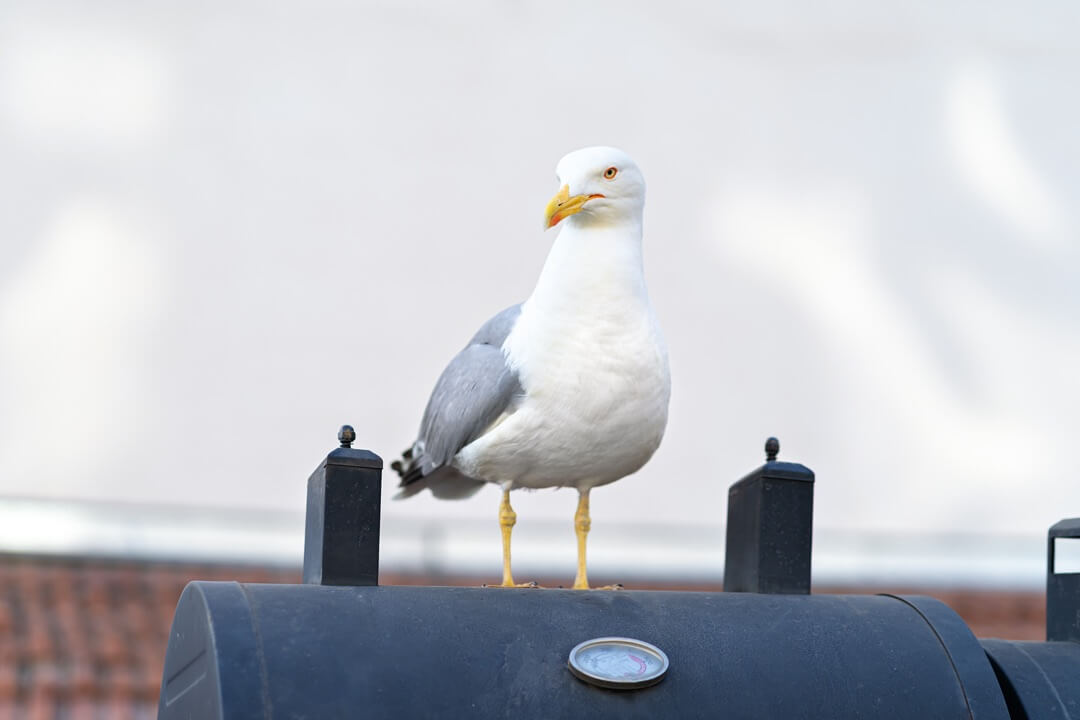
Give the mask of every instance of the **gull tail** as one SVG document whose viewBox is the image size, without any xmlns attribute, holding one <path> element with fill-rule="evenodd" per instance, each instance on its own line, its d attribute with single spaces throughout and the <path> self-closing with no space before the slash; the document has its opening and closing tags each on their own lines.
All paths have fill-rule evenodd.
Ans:
<svg viewBox="0 0 1080 720">
<path fill-rule="evenodd" d="M 428 488 L 437 499 L 462 499 L 473 496 L 485 483 L 469 477 L 461 473 L 454 467 L 446 465 L 430 469 L 426 474 L 424 470 L 424 457 L 415 453 L 415 446 L 403 451 L 402 458 L 391 463 L 391 468 L 400 476 L 399 491 L 393 499 L 398 500 L 408 498 Z"/>
<path fill-rule="evenodd" d="M 398 475 L 400 479 L 399 486 L 400 490 L 394 499 L 403 499 L 411 496 L 421 491 L 425 485 L 417 483 L 424 478 L 423 470 L 421 464 L 414 456 L 414 447 L 410 447 L 402 453 L 402 458 L 391 463 L 391 467 Z"/>
</svg>

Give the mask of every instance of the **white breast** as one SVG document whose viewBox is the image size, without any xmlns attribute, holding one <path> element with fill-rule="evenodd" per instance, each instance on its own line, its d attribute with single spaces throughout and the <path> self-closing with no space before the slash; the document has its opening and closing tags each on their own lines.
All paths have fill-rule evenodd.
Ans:
<svg viewBox="0 0 1080 720">
<path fill-rule="evenodd" d="M 454 462 L 467 475 L 506 486 L 535 488 L 557 486 L 591 487 L 611 482 L 638 470 L 658 448 L 666 425 L 670 383 L 666 349 L 646 292 L 641 256 L 640 227 L 629 229 L 637 235 L 627 238 L 627 228 L 581 231 L 571 227 L 563 231 L 553 248 L 537 286 L 503 348 L 510 363 L 517 370 L 525 396 L 514 412 L 460 452 Z"/>
</svg>

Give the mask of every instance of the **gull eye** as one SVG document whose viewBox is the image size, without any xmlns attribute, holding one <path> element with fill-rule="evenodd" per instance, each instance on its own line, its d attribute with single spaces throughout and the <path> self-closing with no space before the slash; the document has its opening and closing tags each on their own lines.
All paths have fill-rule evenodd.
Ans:
<svg viewBox="0 0 1080 720">
<path fill-rule="evenodd" d="M 613 180 L 616 176 L 618 171 L 616 167 L 613 166 L 606 169 L 603 174 L 603 177 L 608 180 Z"/>
</svg>

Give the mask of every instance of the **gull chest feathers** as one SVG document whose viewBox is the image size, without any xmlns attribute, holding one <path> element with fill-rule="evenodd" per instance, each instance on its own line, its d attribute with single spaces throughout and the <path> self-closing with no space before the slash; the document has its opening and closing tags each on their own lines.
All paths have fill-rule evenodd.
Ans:
<svg viewBox="0 0 1080 720">
<path fill-rule="evenodd" d="M 515 410 L 494 431 L 489 442 L 481 443 L 463 458 L 501 476 L 515 487 L 572 486 L 583 489 L 613 482 L 641 468 L 659 446 L 666 424 L 670 383 L 666 349 L 647 294 L 643 272 L 640 224 L 631 222 L 611 226 L 567 225 L 556 241 L 533 294 L 522 306 L 521 316 L 502 348 L 519 377 L 523 394 Z M 506 443 L 508 435 L 530 438 L 527 443 Z"/>
<path fill-rule="evenodd" d="M 488 482 L 502 487 L 499 517 L 503 543 L 503 587 L 515 587 L 510 568 L 510 537 L 516 518 L 508 497 L 515 488 L 574 487 L 580 494 L 574 524 L 578 542 L 578 570 L 573 587 L 588 589 L 585 550 L 590 526 L 589 491 L 639 470 L 659 447 L 667 421 L 670 381 L 666 349 L 647 293 L 643 265 L 642 230 L 645 184 L 639 168 L 624 152 L 608 147 L 591 147 L 568 154 L 556 167 L 561 187 L 546 209 L 545 226 L 560 229 L 532 295 L 524 303 L 505 309 L 488 320 L 443 371 L 429 400 L 416 441 L 393 466 L 401 476 L 401 498 L 429 489 L 437 498 L 466 498 Z"/>
</svg>

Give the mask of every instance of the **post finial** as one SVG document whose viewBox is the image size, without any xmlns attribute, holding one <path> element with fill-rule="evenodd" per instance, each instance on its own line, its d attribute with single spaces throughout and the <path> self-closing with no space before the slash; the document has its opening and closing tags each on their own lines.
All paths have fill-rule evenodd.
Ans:
<svg viewBox="0 0 1080 720">
<path fill-rule="evenodd" d="M 766 441 L 765 446 L 765 450 L 767 458 L 767 462 L 772 462 L 776 460 L 780 447 L 779 440 L 775 437 L 769 437 Z"/>
<path fill-rule="evenodd" d="M 351 444 L 355 441 L 356 436 L 354 428 L 349 425 L 343 425 L 339 431 L 337 438 L 341 444 L 341 448 L 351 448 Z"/>
</svg>

